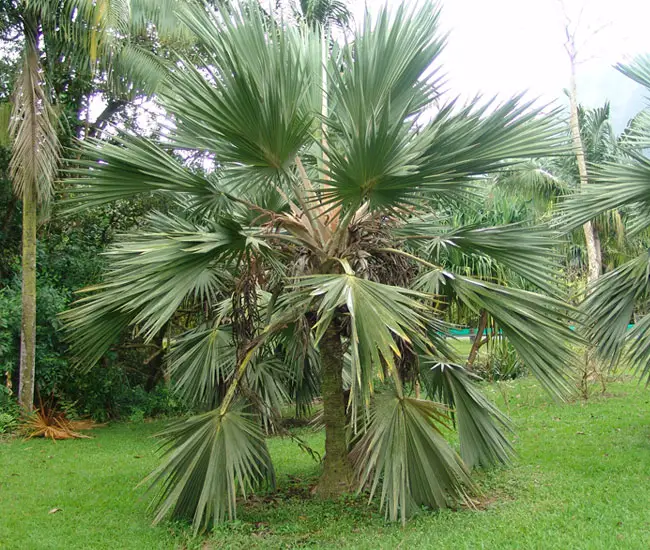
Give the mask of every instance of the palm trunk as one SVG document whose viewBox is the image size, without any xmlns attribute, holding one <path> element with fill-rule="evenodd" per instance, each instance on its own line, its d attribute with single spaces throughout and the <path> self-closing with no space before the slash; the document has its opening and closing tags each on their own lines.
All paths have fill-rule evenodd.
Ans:
<svg viewBox="0 0 650 550">
<path fill-rule="evenodd" d="M 322 338 L 320 344 L 320 349 L 322 376 L 322 393 L 326 439 L 325 446 L 324 469 L 315 491 L 321 498 L 333 498 L 349 492 L 353 489 L 354 476 L 352 467 L 349 458 L 346 431 L 346 417 L 344 395 L 342 384 L 343 352 L 339 328 L 334 320 Z"/>
<path fill-rule="evenodd" d="M 568 50 L 571 68 L 570 94 L 570 125 L 573 147 L 577 162 L 580 180 L 580 186 L 583 187 L 588 184 L 588 175 L 583 144 L 581 137 L 578 110 L 575 62 L 576 56 L 575 45 L 571 43 Z M 588 221 L 583 226 L 587 251 L 588 261 L 588 283 L 591 283 L 599 277 L 602 272 L 602 256 L 601 252 L 600 241 L 597 230 L 592 221 Z"/>
<path fill-rule="evenodd" d="M 36 245 L 37 211 L 36 198 L 33 193 L 26 193 L 23 202 L 23 216 L 22 275 L 22 311 L 20 357 L 19 386 L 19 401 L 21 408 L 25 411 L 33 410 L 34 396 L 35 367 L 36 321 Z"/>
<path fill-rule="evenodd" d="M 477 333 L 469 353 L 466 365 L 466 368 L 471 371 L 480 347 L 483 345 L 483 334 L 487 326 L 487 311 L 482 309 L 480 316 L 479 323 L 477 329 Z"/>
</svg>

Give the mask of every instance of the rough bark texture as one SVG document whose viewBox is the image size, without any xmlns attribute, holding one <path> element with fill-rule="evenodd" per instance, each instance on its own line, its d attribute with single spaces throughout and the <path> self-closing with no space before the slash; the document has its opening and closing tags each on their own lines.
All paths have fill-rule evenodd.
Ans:
<svg viewBox="0 0 650 550">
<path fill-rule="evenodd" d="M 577 162 L 579 172 L 581 188 L 589 183 L 583 143 L 581 138 L 578 109 L 576 78 L 576 58 L 577 54 L 574 43 L 571 37 L 567 43 L 567 51 L 569 55 L 571 67 L 570 98 L 570 125 L 573 147 Z M 583 226 L 587 251 L 588 261 L 588 282 L 591 283 L 599 277 L 602 271 L 602 256 L 601 252 L 600 241 L 597 230 L 592 222 L 588 221 Z"/>
<path fill-rule="evenodd" d="M 346 424 L 345 399 L 342 384 L 343 352 L 338 325 L 333 321 L 321 340 L 320 345 L 322 376 L 322 393 L 326 436 L 324 466 L 323 472 L 316 488 L 316 494 L 323 498 L 333 498 L 349 492 L 353 489 L 354 479 L 353 470 L 349 459 L 346 432 Z"/>
<path fill-rule="evenodd" d="M 23 410 L 28 411 L 33 410 L 34 394 L 35 365 L 36 323 L 36 245 L 37 211 L 36 199 L 32 193 L 26 193 L 23 203 L 23 232 L 22 255 L 22 311 L 20 357 L 19 394 L 19 403 Z"/>
</svg>

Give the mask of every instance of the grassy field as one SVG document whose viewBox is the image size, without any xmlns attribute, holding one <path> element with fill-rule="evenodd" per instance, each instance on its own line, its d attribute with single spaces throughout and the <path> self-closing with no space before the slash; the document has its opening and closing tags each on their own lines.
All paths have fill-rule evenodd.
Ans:
<svg viewBox="0 0 650 550">
<path fill-rule="evenodd" d="M 318 472 L 318 465 L 286 439 L 274 438 L 270 442 L 283 492 L 276 496 L 262 496 L 242 505 L 238 521 L 219 528 L 207 538 L 193 538 L 185 524 L 150 525 L 145 489 L 134 487 L 157 463 L 153 435 L 163 423 L 121 424 L 95 430 L 93 439 L 61 442 L 9 440 L 0 441 L 0 549 L 33 549 L 278 548 L 310 547 L 314 548 L 595 549 L 650 549 L 650 391 L 632 382 L 611 384 L 610 396 L 562 405 L 551 403 L 532 379 L 489 386 L 486 390 L 509 412 L 517 428 L 513 438 L 519 455 L 513 468 L 478 474 L 483 493 L 477 510 L 424 512 L 403 527 L 386 523 L 378 509 L 352 497 L 333 504 L 310 501 L 308 486 Z M 322 450 L 322 434 L 302 432 L 312 445 Z"/>
</svg>

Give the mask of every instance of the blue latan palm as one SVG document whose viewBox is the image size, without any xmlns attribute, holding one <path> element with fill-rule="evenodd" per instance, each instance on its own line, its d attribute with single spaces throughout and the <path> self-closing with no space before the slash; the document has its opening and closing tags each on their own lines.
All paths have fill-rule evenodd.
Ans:
<svg viewBox="0 0 650 550">
<path fill-rule="evenodd" d="M 509 461 L 510 448 L 502 432 L 503 418 L 478 392 L 448 345 L 437 305 L 448 289 L 469 308 L 487 310 L 545 386 L 557 393 L 564 391 L 574 335 L 568 328 L 570 311 L 556 293 L 553 233 L 513 227 L 443 229 L 433 213 L 465 203 L 487 173 L 520 160 L 561 152 L 565 143 L 561 124 L 552 116 L 543 116 L 518 97 L 499 105 L 445 101 L 437 87 L 439 55 L 444 44 L 437 31 L 438 10 L 428 4 L 416 11 L 382 12 L 374 23 L 368 18 L 350 42 L 323 55 L 321 36 L 308 28 L 287 28 L 247 6 L 245 14 L 191 8 L 180 17 L 197 38 L 198 65 L 180 56 L 159 97 L 174 123 L 164 142 L 124 135 L 111 144 L 88 143 L 86 159 L 74 170 L 78 209 L 148 192 L 166 193 L 180 206 L 174 215 L 152 214 L 148 230 L 124 237 L 108 255 L 113 260 L 104 284 L 92 289 L 64 316 L 80 363 L 93 365 L 122 330 L 131 328 L 149 339 L 182 309 L 192 311 L 195 328 L 174 340 L 170 367 L 182 392 L 214 410 L 167 432 L 168 459 L 153 477 L 161 484 L 158 519 L 170 513 L 193 518 L 197 529 L 235 515 L 236 491 L 245 493 L 273 475 L 258 425 L 277 417 L 279 403 L 288 398 L 304 404 L 320 392 L 323 398 L 326 441 L 324 472 L 316 491 L 326 496 L 353 489 L 376 488 L 390 518 L 403 518 L 417 506 L 444 506 L 470 492 L 469 467 Z M 489 258 L 550 295 L 473 279 L 436 265 L 433 240 L 472 256 Z M 444 403 L 409 398 L 397 365 L 408 358 L 424 366 L 430 391 Z M 440 434 L 440 425 L 449 419 L 445 404 L 454 408 L 461 444 L 461 459 Z M 204 154 L 215 166 L 209 172 L 192 170 L 179 159 L 179 150 Z M 344 397 L 342 373 L 348 360 L 349 396 Z M 326 61 L 326 92 L 322 87 L 323 57 Z"/>
</svg>

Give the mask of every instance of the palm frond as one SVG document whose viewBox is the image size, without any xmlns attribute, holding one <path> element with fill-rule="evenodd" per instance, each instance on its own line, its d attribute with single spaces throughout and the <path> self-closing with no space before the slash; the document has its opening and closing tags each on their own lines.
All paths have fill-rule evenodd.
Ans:
<svg viewBox="0 0 650 550">
<path fill-rule="evenodd" d="M 529 200 L 545 201 L 547 205 L 559 197 L 566 194 L 569 190 L 568 182 L 556 173 L 552 166 L 548 166 L 536 159 L 531 159 L 514 165 L 504 170 L 497 172 L 495 179 L 495 185 L 497 189 L 504 191 L 507 196 L 512 199 L 523 196 Z"/>
<path fill-rule="evenodd" d="M 284 364 L 289 367 L 291 374 L 289 386 L 293 401 L 295 402 L 296 414 L 302 416 L 308 413 L 314 400 L 320 396 L 320 358 L 313 334 L 307 321 L 304 317 L 300 317 L 294 322 L 289 324 L 278 336 L 278 344 L 282 347 Z"/>
<path fill-rule="evenodd" d="M 327 147 L 327 187 L 321 191 L 322 201 L 353 207 L 368 199 L 373 207 L 390 207 L 394 202 L 394 195 L 401 179 L 416 172 L 425 146 L 413 138 L 414 124 L 418 114 L 438 95 L 435 64 L 445 42 L 438 32 L 439 7 L 428 3 L 411 13 L 402 5 L 392 18 L 387 9 L 382 10 L 374 24 L 368 14 L 365 20 L 363 30 L 354 41 L 342 50 L 340 63 L 347 69 L 341 72 L 339 64 L 330 68 L 329 100 L 332 108 L 325 122 L 328 134 L 327 141 L 337 147 Z"/>
<path fill-rule="evenodd" d="M 636 305 L 650 298 L 650 256 L 647 252 L 637 257 L 600 277 L 590 290 L 589 294 L 582 306 L 588 320 L 588 334 L 590 342 L 594 344 L 602 357 L 612 362 L 619 358 L 626 338 L 628 324 L 632 321 Z M 639 329 L 640 334 L 644 329 Z"/>
<path fill-rule="evenodd" d="M 135 90 L 146 95 L 152 95 L 162 87 L 165 79 L 172 68 L 161 56 L 155 54 L 149 49 L 132 42 L 126 41 L 114 46 L 110 56 L 106 55 L 103 61 L 109 65 L 107 72 L 107 87 L 117 97 L 132 96 Z"/>
<path fill-rule="evenodd" d="M 155 523 L 168 516 L 192 520 L 195 532 L 206 529 L 227 518 L 236 519 L 236 500 L 238 492 L 243 497 L 267 483 L 273 487 L 275 483 L 275 475 L 264 437 L 257 419 L 247 411 L 243 403 L 237 402 L 225 413 L 215 410 L 176 423 L 161 434 L 166 455 L 165 462 L 144 481 L 151 481 L 154 488 L 158 488 Z"/>
<path fill-rule="evenodd" d="M 460 454 L 463 460 L 470 468 L 494 466 L 501 464 L 509 464 L 514 451 L 504 432 L 512 430 L 511 424 L 505 415 L 481 393 L 475 383 L 481 379 L 458 365 L 442 363 L 435 359 L 424 357 L 421 363 L 421 378 L 428 393 L 432 398 L 438 399 L 452 410 L 452 418 L 456 424 L 460 442 Z"/>
<path fill-rule="evenodd" d="M 448 419 L 444 409 L 436 403 L 399 396 L 389 392 L 375 396 L 372 404 L 369 424 L 366 431 L 355 444 L 351 453 L 351 458 L 360 481 L 360 490 L 369 485 L 371 499 L 381 484 L 381 506 L 386 508 L 386 517 L 393 521 L 401 519 L 402 523 L 422 506 L 443 508 L 458 500 L 466 499 L 466 491 L 472 490 L 472 485 L 466 468 L 461 459 L 442 436 L 440 429 Z"/>
<path fill-rule="evenodd" d="M 290 403 L 290 399 L 288 370 L 282 361 L 275 357 L 262 355 L 258 360 L 253 362 L 247 372 L 247 386 L 251 395 L 255 397 L 255 401 L 266 432 L 271 433 L 275 430 L 277 421 L 281 418 L 282 408 Z"/>
<path fill-rule="evenodd" d="M 447 250 L 451 249 L 467 256 L 485 256 L 495 261 L 501 266 L 507 268 L 546 292 L 551 293 L 556 292 L 553 283 L 558 270 L 558 254 L 554 251 L 560 235 L 543 227 L 525 227 L 521 225 L 509 225 L 490 227 L 475 225 L 453 228 L 440 225 L 437 217 L 432 216 L 427 218 L 410 219 L 402 225 L 398 225 L 394 233 L 397 238 L 405 238 L 410 245 L 415 246 L 420 245 L 423 256 L 433 262 L 438 262 Z"/>
<path fill-rule="evenodd" d="M 339 275 L 315 275 L 301 278 L 296 283 L 297 288 L 308 291 L 314 296 L 321 299 L 318 310 L 319 320 L 315 327 L 317 342 L 321 338 L 339 308 L 345 307 L 350 318 L 350 346 L 352 382 L 350 390 L 350 407 L 355 424 L 356 409 L 361 403 L 368 404 L 373 388 L 373 380 L 375 376 L 383 377 L 384 365 L 389 375 L 396 376 L 395 361 L 401 354 L 396 338 L 424 350 L 430 349 L 427 332 L 430 307 L 418 300 L 427 297 L 414 291 L 370 281 L 356 277 L 345 262 L 346 273 Z"/>
<path fill-rule="evenodd" d="M 199 69 L 196 62 L 181 61 L 181 66 L 169 76 L 169 85 L 160 95 L 164 107 L 175 116 L 176 129 L 173 137 L 174 145 L 214 152 L 221 163 L 246 167 L 250 178 L 256 173 L 267 177 L 285 173 L 293 163 L 297 153 L 311 139 L 310 130 L 314 122 L 314 111 L 311 104 L 313 87 L 319 83 L 316 60 L 309 57 L 298 32 L 279 28 L 263 16 L 259 9 L 248 10 L 246 14 L 236 11 L 223 15 L 207 10 L 187 10 L 181 17 L 205 47 Z"/>
<path fill-rule="evenodd" d="M 636 207 L 640 206 L 645 207 L 650 204 L 650 160 L 641 153 L 633 150 L 625 150 L 626 157 L 616 162 L 606 162 L 592 172 L 593 176 L 590 184 L 583 189 L 581 193 L 568 196 L 565 201 L 561 204 L 560 215 L 557 222 L 558 227 L 565 230 L 571 230 L 611 210 L 628 206 Z"/>
<path fill-rule="evenodd" d="M 434 278 L 425 273 L 416 283 L 416 288 L 425 291 L 435 291 L 434 285 L 448 285 L 453 289 L 456 299 L 468 306 L 477 314 L 482 310 L 486 310 L 516 350 L 526 365 L 552 395 L 559 397 L 568 395 L 570 388 L 567 380 L 575 360 L 573 347 L 581 342 L 575 331 L 571 330 L 571 326 L 580 315 L 566 302 L 559 299 L 515 288 L 509 288 L 484 281 L 480 281 L 448 272 L 441 272 Z"/>
<path fill-rule="evenodd" d="M 345 29 L 349 25 L 352 19 L 352 15 L 344 1 L 340 0 L 299 0 L 300 10 L 300 16 L 305 20 L 308 25 L 316 27 L 320 25 L 326 26 L 335 25 Z"/>
<path fill-rule="evenodd" d="M 56 118 L 45 89 L 36 38 L 36 29 L 32 37 L 27 35 L 21 71 L 18 75 L 13 102 L 13 109 L 9 130 L 13 143 L 10 171 L 16 195 L 23 198 L 29 197 L 47 207 L 53 192 L 53 183 L 56 176 L 60 150 L 56 126 Z M 34 20 L 26 20 L 25 26 L 35 25 Z"/>
<path fill-rule="evenodd" d="M 74 196 L 69 201 L 68 212 L 72 213 L 82 209 L 94 207 L 120 199 L 154 191 L 164 191 L 188 194 L 206 200 L 214 199 L 222 195 L 215 178 L 208 178 L 187 168 L 169 149 L 154 141 L 125 134 L 121 134 L 113 138 L 113 143 L 107 143 L 91 138 L 83 141 L 82 148 L 84 159 L 69 161 L 74 166 L 67 171 L 73 176 L 66 182 L 73 188 L 66 190 Z"/>
<path fill-rule="evenodd" d="M 636 57 L 630 64 L 617 64 L 616 67 L 621 73 L 650 90 L 650 53 Z"/>
<path fill-rule="evenodd" d="M 174 340 L 166 359 L 172 381 L 180 397 L 189 404 L 214 406 L 218 405 L 218 386 L 231 376 L 236 364 L 236 353 L 230 328 L 222 325 L 212 327 L 200 326 L 187 332 Z"/>
<path fill-rule="evenodd" d="M 197 226 L 179 218 L 158 214 L 153 217 L 155 230 L 151 232 L 131 235 L 107 252 L 112 263 L 104 283 L 84 290 L 91 295 L 78 299 L 63 316 L 77 361 L 91 367 L 126 326 L 138 327 L 138 331 L 148 340 L 156 334 L 186 299 L 214 303 L 224 275 L 219 263 L 243 253 L 247 245 L 247 239 L 239 226 L 224 219 L 222 223 Z"/>
</svg>

